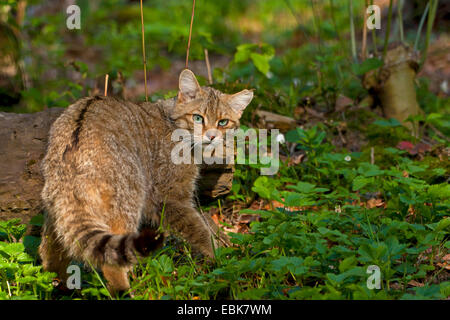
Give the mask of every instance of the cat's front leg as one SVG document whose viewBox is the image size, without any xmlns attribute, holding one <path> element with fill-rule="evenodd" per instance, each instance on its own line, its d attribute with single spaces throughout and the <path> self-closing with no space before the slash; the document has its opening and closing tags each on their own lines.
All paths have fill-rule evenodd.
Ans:
<svg viewBox="0 0 450 320">
<path fill-rule="evenodd" d="M 193 248 L 199 251 L 210 259 L 214 259 L 214 251 L 213 246 L 217 249 L 217 244 L 211 232 L 209 227 L 200 214 L 189 202 L 170 202 L 165 205 L 164 217 L 163 224 L 167 226 L 171 229 L 181 234 L 181 236 L 191 244 Z"/>
</svg>

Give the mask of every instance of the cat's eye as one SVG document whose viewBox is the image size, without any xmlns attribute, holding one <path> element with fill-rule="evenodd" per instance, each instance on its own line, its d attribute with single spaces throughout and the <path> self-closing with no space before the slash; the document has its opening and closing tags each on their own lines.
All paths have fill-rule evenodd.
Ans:
<svg viewBox="0 0 450 320">
<path fill-rule="evenodd" d="M 194 123 L 201 124 L 203 123 L 203 117 L 201 115 L 195 114 L 194 113 L 193 118 Z"/>
<path fill-rule="evenodd" d="M 226 126 L 228 124 L 229 120 L 227 119 L 221 119 L 223 120 L 219 120 L 218 123 L 219 126 Z"/>
</svg>

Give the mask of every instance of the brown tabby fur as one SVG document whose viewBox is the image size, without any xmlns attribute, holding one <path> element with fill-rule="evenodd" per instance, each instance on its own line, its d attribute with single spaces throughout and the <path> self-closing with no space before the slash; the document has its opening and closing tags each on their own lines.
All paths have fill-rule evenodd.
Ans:
<svg viewBox="0 0 450 320">
<path fill-rule="evenodd" d="M 208 226 L 193 205 L 193 196 L 199 171 L 197 165 L 191 164 L 174 165 L 171 160 L 171 151 L 176 142 L 171 141 L 172 131 L 179 128 L 194 130 L 193 114 L 202 115 L 205 120 L 202 130 L 203 135 L 209 129 L 216 130 L 214 136 L 219 136 L 223 129 L 237 127 L 243 110 L 251 100 L 253 94 L 247 90 L 230 96 L 208 87 L 200 87 L 192 72 L 185 70 L 180 74 L 180 89 L 177 99 L 148 103 L 137 104 L 112 98 L 99 96 L 81 99 L 71 106 L 56 120 L 51 129 L 48 148 L 42 167 L 45 180 L 42 196 L 47 212 L 41 245 L 39 250 L 45 270 L 58 273 L 61 280 L 66 280 L 66 268 L 73 258 L 101 268 L 112 292 L 127 290 L 129 286 L 127 272 L 136 261 L 136 256 L 145 256 L 162 244 L 163 237 L 150 229 L 149 225 L 159 225 L 162 211 L 164 207 L 163 225 L 179 233 L 197 249 L 209 258 L 214 258 L 213 239 Z M 224 118 L 230 119 L 226 128 L 217 129 L 217 121 Z"/>
</svg>

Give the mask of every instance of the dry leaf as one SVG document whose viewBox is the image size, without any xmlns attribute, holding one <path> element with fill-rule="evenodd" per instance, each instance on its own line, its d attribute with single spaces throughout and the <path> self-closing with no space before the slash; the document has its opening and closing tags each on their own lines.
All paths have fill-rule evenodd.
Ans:
<svg viewBox="0 0 450 320">
<path fill-rule="evenodd" d="M 424 285 L 424 284 L 414 280 L 412 280 L 408 282 L 408 286 L 409 285 L 416 287 L 423 287 Z"/>
<path fill-rule="evenodd" d="M 372 198 L 374 199 L 369 199 L 366 203 L 365 207 L 370 209 L 373 208 L 378 207 L 376 208 L 385 207 L 385 203 L 382 199 L 378 199 Z"/>
<path fill-rule="evenodd" d="M 305 156 L 304 154 L 296 154 L 298 155 L 293 155 L 290 159 L 288 163 L 288 167 L 294 166 L 300 164 Z"/>
<path fill-rule="evenodd" d="M 222 220 L 219 215 L 220 214 L 216 213 L 212 215 L 211 216 L 211 217 L 215 224 L 219 226 L 222 224 L 220 223 Z"/>
<path fill-rule="evenodd" d="M 450 264 L 446 262 L 442 263 L 437 263 L 435 264 L 441 268 L 445 268 L 446 270 L 450 270 Z"/>
<path fill-rule="evenodd" d="M 335 111 L 340 112 L 346 109 L 346 107 L 350 106 L 354 104 L 354 101 L 348 97 L 343 95 L 338 95 L 340 96 L 336 99 L 335 110 Z"/>
</svg>

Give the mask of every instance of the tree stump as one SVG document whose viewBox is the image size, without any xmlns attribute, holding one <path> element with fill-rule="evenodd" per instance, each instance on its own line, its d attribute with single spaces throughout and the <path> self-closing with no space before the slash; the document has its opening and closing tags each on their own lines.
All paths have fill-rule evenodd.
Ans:
<svg viewBox="0 0 450 320">
<path fill-rule="evenodd" d="M 418 55 L 410 48 L 402 44 L 393 44 L 386 54 L 383 67 L 369 72 L 364 75 L 363 83 L 364 87 L 372 92 L 379 97 L 384 114 L 386 118 L 394 118 L 413 131 L 413 135 L 417 135 L 417 125 L 413 127 L 413 124 L 404 122 L 408 117 L 417 115 L 422 112 L 417 101 L 415 85 L 414 83 L 418 66 Z"/>
</svg>

